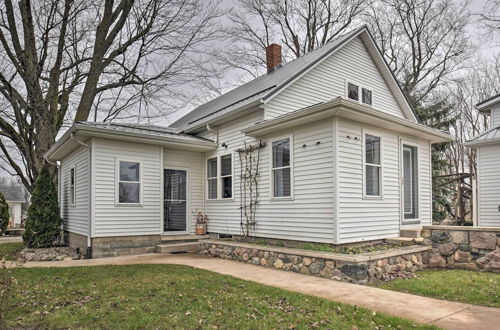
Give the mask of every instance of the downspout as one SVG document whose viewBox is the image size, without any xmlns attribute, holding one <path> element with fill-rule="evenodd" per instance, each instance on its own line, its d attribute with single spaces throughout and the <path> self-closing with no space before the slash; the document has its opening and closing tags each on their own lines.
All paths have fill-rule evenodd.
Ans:
<svg viewBox="0 0 500 330">
<path fill-rule="evenodd" d="M 91 201 L 92 196 L 91 192 L 93 188 L 92 185 L 92 181 L 91 179 L 89 184 L 91 185 L 91 186 L 89 190 L 89 222 L 87 240 L 87 248 L 85 252 L 85 258 L 90 259 L 92 255 L 92 241 L 91 237 L 92 229 L 92 223 L 91 219 L 92 211 L 92 207 L 93 205 Z M 87 148 L 88 149 L 89 159 L 89 163 L 92 164 L 92 158 L 91 147 L 86 143 L 77 139 L 74 133 L 71 133 L 70 138 L 74 140 L 81 145 Z M 92 178 L 93 173 L 90 173 L 90 177 Z M 89 171 L 91 171 L 92 167 L 91 165 Z"/>
</svg>

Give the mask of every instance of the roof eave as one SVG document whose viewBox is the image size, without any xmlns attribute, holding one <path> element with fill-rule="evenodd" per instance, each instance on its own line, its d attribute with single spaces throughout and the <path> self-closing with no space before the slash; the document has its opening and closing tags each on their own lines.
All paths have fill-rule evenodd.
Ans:
<svg viewBox="0 0 500 330">
<path fill-rule="evenodd" d="M 242 130 L 244 134 L 254 137 L 263 136 L 277 131 L 320 120 L 331 117 L 344 117 L 349 119 L 358 117 L 351 120 L 363 120 L 362 116 L 366 117 L 367 123 L 371 117 L 379 121 L 388 122 L 401 128 L 404 127 L 411 130 L 420 132 L 433 143 L 439 143 L 453 141 L 453 137 L 448 134 L 425 126 L 417 123 L 375 110 L 373 108 L 355 103 L 341 98 L 336 99 L 293 112 L 274 119 L 259 123 Z"/>
<path fill-rule="evenodd" d="M 470 147 L 477 147 L 485 145 L 497 144 L 500 143 L 500 137 L 498 138 L 490 139 L 486 140 L 476 141 L 468 141 L 462 144 L 465 146 Z"/>
</svg>

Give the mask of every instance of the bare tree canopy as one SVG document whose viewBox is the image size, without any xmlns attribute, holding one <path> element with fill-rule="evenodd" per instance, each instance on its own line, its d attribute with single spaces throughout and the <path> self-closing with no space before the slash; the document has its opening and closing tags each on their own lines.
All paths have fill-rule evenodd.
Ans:
<svg viewBox="0 0 500 330">
<path fill-rule="evenodd" d="M 492 37 L 496 34 L 497 38 L 500 33 L 500 0 L 488 0 L 485 5 L 483 12 L 479 15 L 480 19 L 479 25 L 485 30 L 486 34 Z"/>
<path fill-rule="evenodd" d="M 466 2 L 461 3 L 451 0 L 381 0 L 371 6 L 369 12 L 370 22 L 375 38 L 391 68 L 395 73 L 404 91 L 411 96 L 415 106 L 425 99 L 444 79 L 463 67 L 464 60 L 471 54 L 471 45 L 466 32 L 466 28 L 470 21 L 470 15 L 468 11 Z"/>
<path fill-rule="evenodd" d="M 57 135 L 64 124 L 91 119 L 108 121 L 129 114 L 126 109 L 133 108 L 132 116 L 136 116 L 146 104 L 153 103 L 168 110 L 170 99 L 182 100 L 182 88 L 208 75 L 206 68 L 207 56 L 205 44 L 219 37 L 218 19 L 222 14 L 217 3 L 208 3 L 202 0 L 41 0 L 37 1 L 21 0 L 16 4 L 6 0 L 0 6 L 0 147 L 1 167 L 19 176 L 29 190 L 44 162 L 43 155 L 54 143 Z"/>
<path fill-rule="evenodd" d="M 232 23 L 232 37 L 235 42 L 232 48 L 232 52 L 227 60 L 234 66 L 247 70 L 254 75 L 261 69 L 265 67 L 265 48 L 273 42 L 284 44 L 284 57 L 288 60 L 299 57 L 323 45 L 352 28 L 360 14 L 364 9 L 368 1 L 364 0 L 237 0 L 235 7 L 230 15 L 230 19 Z"/>
</svg>

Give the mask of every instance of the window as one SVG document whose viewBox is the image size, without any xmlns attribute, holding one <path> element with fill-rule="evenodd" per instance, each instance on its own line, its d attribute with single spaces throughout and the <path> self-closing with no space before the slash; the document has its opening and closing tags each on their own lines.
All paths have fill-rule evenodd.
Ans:
<svg viewBox="0 0 500 330">
<path fill-rule="evenodd" d="M 290 138 L 284 139 L 272 142 L 272 177 L 273 197 L 291 197 L 291 165 L 290 142 Z"/>
<path fill-rule="evenodd" d="M 358 85 L 348 82 L 347 87 L 347 96 L 349 99 L 357 101 L 367 105 L 372 105 L 372 91 L 366 88 L 358 86 Z"/>
<path fill-rule="evenodd" d="M 226 156 L 221 156 L 221 178 L 222 194 L 222 198 L 232 198 L 232 156 L 230 155 L 224 155 Z"/>
<path fill-rule="evenodd" d="M 372 91 L 364 88 L 362 88 L 362 103 L 369 105 L 372 105 Z"/>
<path fill-rule="evenodd" d="M 70 171 L 70 203 L 71 205 L 75 205 L 76 203 L 76 183 L 75 168 L 71 168 Z"/>
<path fill-rule="evenodd" d="M 418 219 L 418 151 L 417 147 L 409 145 L 403 144 L 403 188 L 404 199 L 403 197 L 404 205 L 404 219 Z"/>
<path fill-rule="evenodd" d="M 140 175 L 140 162 L 120 161 L 119 162 L 118 202 L 125 204 L 129 203 L 132 204 L 136 204 L 140 203 L 140 192 L 141 188 Z"/>
<path fill-rule="evenodd" d="M 207 160 L 207 175 L 208 185 L 207 183 L 208 191 L 208 199 L 217 199 L 218 195 L 217 174 L 217 158 L 212 158 Z"/>
<path fill-rule="evenodd" d="M 365 163 L 364 168 L 365 166 L 365 195 L 373 197 L 381 197 L 381 180 L 382 175 L 381 170 L 382 170 L 381 161 L 381 138 L 369 134 L 365 134 L 365 153 L 364 157 Z"/>
<path fill-rule="evenodd" d="M 351 83 L 348 83 L 348 98 L 354 100 L 358 101 L 359 99 L 359 88 L 358 86 Z"/>
</svg>

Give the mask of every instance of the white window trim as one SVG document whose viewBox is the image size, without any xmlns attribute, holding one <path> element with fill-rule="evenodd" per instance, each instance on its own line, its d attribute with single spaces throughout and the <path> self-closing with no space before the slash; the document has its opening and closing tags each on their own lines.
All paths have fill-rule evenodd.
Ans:
<svg viewBox="0 0 500 330">
<path fill-rule="evenodd" d="M 269 144 L 270 148 L 269 153 L 269 165 L 270 187 L 270 199 L 273 201 L 294 200 L 294 154 L 293 133 L 288 135 L 278 136 L 271 139 Z M 286 167 L 273 168 L 273 150 L 272 146 L 273 142 L 279 141 L 279 140 L 289 139 L 290 157 L 290 166 Z M 290 167 L 290 196 L 276 197 L 274 195 L 274 178 L 273 171 L 279 169 L 287 168 Z"/>
<path fill-rule="evenodd" d="M 71 207 L 75 207 L 76 205 L 76 183 L 77 185 L 76 178 L 76 163 L 74 166 L 70 168 L 70 198 L 70 203 L 69 203 Z M 71 175 L 72 169 L 73 171 L 73 177 L 72 179 Z M 71 186 L 71 181 L 73 179 L 73 186 L 72 184 Z"/>
<path fill-rule="evenodd" d="M 115 181 L 115 206 L 123 206 L 128 207 L 126 206 L 134 207 L 143 205 L 143 165 L 142 161 L 134 159 L 126 159 L 120 158 L 116 159 L 115 168 L 115 174 L 116 172 Z M 123 203 L 119 202 L 119 193 L 120 173 L 120 162 L 128 162 L 139 163 L 139 181 L 122 181 L 124 182 L 139 183 L 140 187 L 139 188 L 139 203 Z"/>
<path fill-rule="evenodd" d="M 415 141 L 411 141 L 407 139 L 400 138 L 400 144 L 399 148 L 400 158 L 400 174 L 401 208 L 401 222 L 402 226 L 409 225 L 421 224 L 421 203 L 420 199 L 421 189 L 421 175 L 420 156 L 421 150 L 419 143 Z M 418 217 L 410 219 L 405 219 L 404 204 L 404 182 L 403 175 L 404 171 L 403 166 L 403 153 L 404 145 L 412 146 L 417 148 L 417 186 L 418 192 L 417 199 L 418 203 L 417 207 Z"/>
<path fill-rule="evenodd" d="M 221 201 L 219 200 L 227 201 L 234 200 L 235 192 L 235 179 L 234 181 L 235 176 L 234 171 L 235 173 L 235 162 L 234 151 L 230 151 L 218 155 L 210 156 L 205 156 L 205 170 L 207 174 L 208 172 L 208 160 L 213 159 L 217 159 L 217 176 L 208 178 L 208 174 L 205 180 L 206 184 L 206 201 Z M 221 176 L 221 158 L 229 155 L 231 156 L 231 175 Z M 222 180 L 225 177 L 232 177 L 231 184 L 232 193 L 230 198 L 223 198 L 222 195 L 223 195 L 222 190 L 223 189 Z M 209 198 L 209 189 L 208 180 L 210 179 L 216 181 L 217 187 L 217 198 Z"/>
<path fill-rule="evenodd" d="M 366 129 L 362 129 L 362 164 L 363 168 L 362 171 L 363 199 L 368 199 L 383 200 L 384 190 L 383 188 L 384 184 L 384 168 L 383 153 L 384 141 L 382 134 L 379 132 Z M 380 165 L 372 164 L 366 164 L 366 135 L 371 135 L 380 138 Z M 366 190 L 366 180 L 367 176 L 366 171 L 366 165 L 374 166 L 378 166 L 380 169 L 379 195 L 367 195 Z"/>
<path fill-rule="evenodd" d="M 373 89 L 370 88 L 353 80 L 345 80 L 345 95 L 346 99 L 352 101 L 352 102 L 356 102 L 366 106 L 373 107 L 374 99 L 374 93 Z M 348 93 L 348 87 L 349 83 L 358 86 L 358 100 L 356 100 L 349 98 Z M 365 89 L 371 91 L 371 104 L 369 104 L 362 102 L 362 89 Z"/>
</svg>

